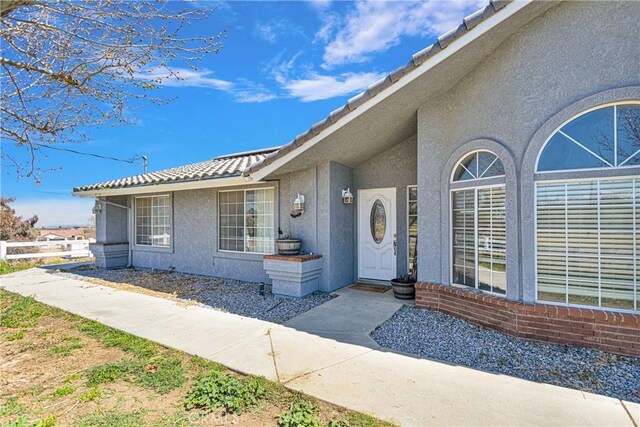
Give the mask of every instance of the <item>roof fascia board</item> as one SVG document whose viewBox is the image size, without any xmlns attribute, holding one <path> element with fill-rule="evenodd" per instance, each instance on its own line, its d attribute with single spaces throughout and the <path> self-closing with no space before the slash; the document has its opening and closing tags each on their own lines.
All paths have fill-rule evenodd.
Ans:
<svg viewBox="0 0 640 427">
<path fill-rule="evenodd" d="M 401 80 L 382 91 L 371 100 L 367 102 L 332 126 L 331 126 L 289 153 L 247 176 L 253 180 L 260 181 L 287 163 L 314 146 L 319 142 L 349 123 L 412 82 L 427 72 L 432 68 L 456 53 L 468 44 L 479 38 L 499 24 L 517 13 L 535 0 L 514 0 L 509 6 L 502 9 L 492 16 L 477 25 L 474 29 L 455 40 L 440 53 L 427 60 L 420 66 L 406 75 Z"/>
<path fill-rule="evenodd" d="M 84 197 L 96 197 L 105 196 L 128 195 L 152 193 L 171 191 L 176 191 L 200 189 L 235 186 L 250 184 L 251 182 L 242 177 L 229 177 L 223 178 L 173 183 L 167 183 L 151 185 L 135 186 L 122 188 L 106 189 L 73 192 L 73 195 Z"/>
</svg>

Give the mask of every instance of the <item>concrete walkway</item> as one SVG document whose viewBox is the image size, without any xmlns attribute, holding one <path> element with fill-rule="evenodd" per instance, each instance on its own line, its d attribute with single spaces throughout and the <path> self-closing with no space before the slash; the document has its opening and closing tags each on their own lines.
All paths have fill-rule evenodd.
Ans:
<svg viewBox="0 0 640 427">
<path fill-rule="evenodd" d="M 392 294 L 391 289 L 383 294 L 351 289 L 347 287 L 336 292 L 339 297 L 312 309 L 288 321 L 284 325 L 297 330 L 302 331 L 341 342 L 359 345 L 377 350 L 380 346 L 369 335 L 375 328 L 390 318 L 403 304 L 392 298 L 387 298 L 388 294 Z"/>
<path fill-rule="evenodd" d="M 337 341 L 284 326 L 222 312 L 200 306 L 185 306 L 170 300 L 96 285 L 52 274 L 43 269 L 34 269 L 0 277 L 0 286 L 10 291 L 34 297 L 39 301 L 180 350 L 216 361 L 242 373 L 260 375 L 323 400 L 405 425 L 567 425 L 632 426 L 640 422 L 640 405 L 582 392 L 407 356 Z"/>
</svg>

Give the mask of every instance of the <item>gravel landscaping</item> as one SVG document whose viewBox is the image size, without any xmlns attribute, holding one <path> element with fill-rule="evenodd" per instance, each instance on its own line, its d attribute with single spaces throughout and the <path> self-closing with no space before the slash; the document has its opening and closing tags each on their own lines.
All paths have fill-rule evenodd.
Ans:
<svg viewBox="0 0 640 427">
<path fill-rule="evenodd" d="M 572 388 L 640 403 L 640 358 L 624 357 L 590 349 L 541 343 L 514 338 L 486 328 L 477 326 L 458 318 L 439 312 L 409 307 L 403 307 L 371 334 L 373 339 L 381 345 L 390 349 L 501 374 Z"/>
<path fill-rule="evenodd" d="M 108 282 L 129 284 L 154 291 L 172 294 L 181 299 L 192 300 L 212 307 L 221 310 L 240 315 L 277 323 L 282 323 L 328 301 L 332 298 L 329 294 L 315 293 L 303 298 L 293 299 L 277 297 L 272 294 L 270 285 L 265 285 L 264 297 L 260 295 L 260 285 L 256 283 L 167 271 L 133 268 L 110 270 L 101 269 L 93 267 L 82 267 L 69 272 L 60 272 L 60 274 L 79 279 L 98 279 Z"/>
</svg>

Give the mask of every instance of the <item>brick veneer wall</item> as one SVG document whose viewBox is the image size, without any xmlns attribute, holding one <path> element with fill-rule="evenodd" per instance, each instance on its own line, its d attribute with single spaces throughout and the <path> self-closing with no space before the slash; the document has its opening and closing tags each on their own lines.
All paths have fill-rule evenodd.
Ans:
<svg viewBox="0 0 640 427">
<path fill-rule="evenodd" d="M 560 344 L 583 346 L 623 355 L 640 356 L 640 315 L 628 313 L 551 305 L 547 304 L 527 304 L 455 287 L 428 283 L 416 283 L 416 306 L 441 311 L 480 325 L 517 337 Z"/>
</svg>

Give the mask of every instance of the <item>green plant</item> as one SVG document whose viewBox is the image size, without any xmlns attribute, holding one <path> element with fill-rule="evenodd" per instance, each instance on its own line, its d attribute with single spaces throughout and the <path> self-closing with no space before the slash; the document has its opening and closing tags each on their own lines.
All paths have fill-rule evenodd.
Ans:
<svg viewBox="0 0 640 427">
<path fill-rule="evenodd" d="M 20 340 L 24 338 L 24 331 L 19 331 L 15 333 L 6 334 L 4 337 L 6 341 L 13 341 Z"/>
<path fill-rule="evenodd" d="M 138 361 L 123 360 L 115 363 L 109 363 L 91 368 L 86 371 L 87 385 L 90 386 L 95 386 L 101 384 L 113 382 L 128 375 L 136 376 L 143 368 L 143 364 Z"/>
<path fill-rule="evenodd" d="M 57 389 L 53 393 L 55 397 L 63 397 L 74 393 L 75 391 L 74 387 L 68 386 L 64 386 L 62 387 Z"/>
<path fill-rule="evenodd" d="M 102 394 L 99 388 L 97 387 L 93 387 L 87 391 L 80 399 L 81 402 L 88 402 L 93 401 L 99 398 Z"/>
<path fill-rule="evenodd" d="M 107 347 L 115 347 L 142 358 L 148 358 L 155 355 L 159 346 L 149 341 L 115 329 L 106 326 L 97 322 L 88 320 L 84 320 L 78 324 L 78 329 L 86 335 L 99 341 Z"/>
<path fill-rule="evenodd" d="M 35 326 L 38 320 L 45 312 L 45 306 L 36 302 L 32 297 L 21 297 L 12 299 L 15 301 L 9 307 L 5 309 L 0 317 L 0 327 L 11 328 L 27 328 Z"/>
<path fill-rule="evenodd" d="M 63 338 L 64 344 L 57 345 L 49 350 L 50 354 L 62 356 L 66 356 L 70 355 L 72 351 L 85 347 L 80 338 L 76 337 L 68 336 Z"/>
<path fill-rule="evenodd" d="M 226 412 L 233 413 L 240 413 L 250 406 L 257 404 L 260 399 L 265 396 L 265 389 L 262 382 L 253 377 L 241 379 L 231 375 L 215 371 L 199 378 L 194 385 L 192 389 L 188 394 L 185 403 L 185 409 L 198 409 L 208 411 L 213 411 L 220 407 L 224 408 Z"/>
<path fill-rule="evenodd" d="M 166 394 L 179 387 L 186 382 L 181 361 L 178 359 L 161 359 L 152 361 L 143 369 L 136 372 L 137 382 L 143 387 L 151 389 L 160 394 Z"/>
<path fill-rule="evenodd" d="M 78 423 L 78 427 L 136 427 L 144 425 L 144 422 L 139 412 L 124 412 L 113 410 L 102 413 L 97 413 L 81 418 Z"/>
<path fill-rule="evenodd" d="M 289 410 L 280 415 L 278 422 L 278 427 L 321 427 L 322 425 L 318 415 L 319 411 L 317 407 L 309 400 L 298 399 L 294 402 Z"/>
<path fill-rule="evenodd" d="M 25 412 L 26 408 L 24 404 L 19 403 L 17 397 L 11 397 L 4 402 L 0 408 L 0 417 L 11 416 L 9 415 L 14 415 Z"/>
</svg>

